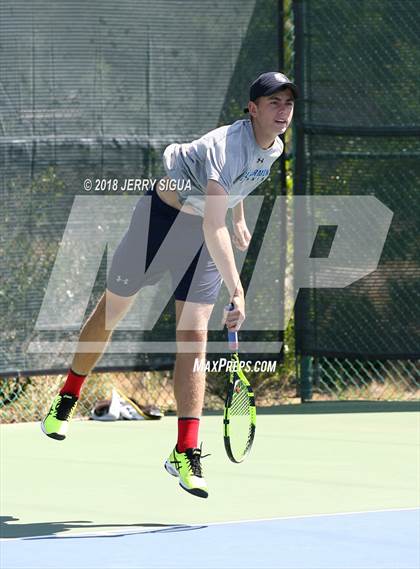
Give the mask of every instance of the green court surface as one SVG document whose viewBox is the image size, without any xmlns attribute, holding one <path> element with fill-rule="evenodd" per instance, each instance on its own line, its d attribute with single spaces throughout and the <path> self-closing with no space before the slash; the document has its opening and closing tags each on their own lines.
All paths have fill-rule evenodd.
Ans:
<svg viewBox="0 0 420 569">
<path fill-rule="evenodd" d="M 154 526 L 266 519 L 291 516 L 414 508 L 419 504 L 419 412 L 361 412 L 355 413 L 259 414 L 255 444 L 249 457 L 240 465 L 230 463 L 224 452 L 222 433 L 222 416 L 203 416 L 200 434 L 204 454 L 211 453 L 203 462 L 210 493 L 207 501 L 191 496 L 179 487 L 177 481 L 165 472 L 163 463 L 175 443 L 176 417 L 167 417 L 157 422 L 128 422 L 102 423 L 90 421 L 74 421 L 68 438 L 63 443 L 45 437 L 36 423 L 3 425 L 1 429 L 1 500 L 2 538 L 10 538 L 90 532 L 101 532 Z"/>
</svg>

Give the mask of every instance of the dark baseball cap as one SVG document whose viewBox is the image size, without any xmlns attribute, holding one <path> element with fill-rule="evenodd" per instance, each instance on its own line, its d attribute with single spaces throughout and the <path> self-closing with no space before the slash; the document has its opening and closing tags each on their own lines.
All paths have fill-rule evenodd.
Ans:
<svg viewBox="0 0 420 569">
<path fill-rule="evenodd" d="M 283 73 L 277 72 L 267 72 L 262 74 L 251 84 L 249 98 L 250 101 L 255 101 L 262 96 L 268 96 L 280 90 L 290 88 L 296 100 L 298 97 L 298 91 L 296 85 L 289 80 Z M 248 112 L 247 108 L 243 112 Z"/>
</svg>

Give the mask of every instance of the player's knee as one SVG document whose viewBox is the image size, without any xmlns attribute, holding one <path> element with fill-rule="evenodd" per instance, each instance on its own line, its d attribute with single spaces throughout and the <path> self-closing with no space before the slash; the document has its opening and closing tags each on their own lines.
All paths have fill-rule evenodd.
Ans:
<svg viewBox="0 0 420 569">
<path fill-rule="evenodd" d="M 178 342 L 191 342 L 199 344 L 205 344 L 207 341 L 207 330 L 177 330 L 176 336 Z"/>
</svg>

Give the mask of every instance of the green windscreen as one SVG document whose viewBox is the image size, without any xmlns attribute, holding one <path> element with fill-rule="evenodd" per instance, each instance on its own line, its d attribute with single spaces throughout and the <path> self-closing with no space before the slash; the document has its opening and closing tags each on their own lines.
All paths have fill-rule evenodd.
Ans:
<svg viewBox="0 0 420 569">
<path fill-rule="evenodd" d="M 416 358 L 420 352 L 420 249 L 419 245 L 420 211 L 420 77 L 418 70 L 420 55 L 420 3 L 416 0 L 372 0 L 368 2 L 340 0 L 301 0 L 295 3 L 295 22 L 296 44 L 295 65 L 296 79 L 301 88 L 302 100 L 297 117 L 297 152 L 295 166 L 295 194 L 314 196 L 374 196 L 394 214 L 377 269 L 345 288 L 308 288 L 300 290 L 296 307 L 297 348 L 300 354 L 386 358 Z M 365 227 L 367 243 L 371 227 Z"/>
<path fill-rule="evenodd" d="M 94 276 L 86 310 L 73 321 L 70 313 L 61 314 L 59 303 L 54 309 L 54 321 L 68 323 L 61 328 L 35 327 L 53 271 L 54 264 L 61 259 L 60 245 L 76 200 L 80 197 L 99 200 L 110 195 L 119 198 L 122 210 L 127 216 L 133 195 L 121 190 L 95 193 L 95 180 L 154 178 L 164 174 L 161 158 L 163 149 L 171 142 L 188 142 L 223 124 L 229 124 L 242 117 L 242 109 L 247 102 L 249 85 L 256 76 L 266 70 L 278 68 L 278 1 L 234 0 L 227 2 L 176 0 L 97 1 L 65 0 L 59 2 L 4 0 L 0 4 L 0 195 L 1 202 L 0 279 L 0 373 L 5 374 L 25 370 L 58 370 L 67 368 L 70 358 L 64 343 L 76 341 L 82 324 L 104 290 L 109 250 L 104 250 L 100 258 L 85 258 L 83 251 L 68 251 L 71 260 L 58 286 L 58 297 L 69 301 L 74 297 L 78 282 L 89 274 Z M 99 367 L 116 368 L 165 368 L 173 362 L 173 354 L 142 351 L 138 353 L 105 353 Z M 174 303 L 170 303 L 152 331 L 115 330 L 113 340 L 123 343 L 147 341 L 162 342 L 174 340 Z M 79 223 L 71 227 L 81 235 L 101 237 L 101 223 L 87 204 Z M 111 225 L 116 247 L 127 226 L 127 218 L 116 213 Z M 63 349 L 55 348 L 50 352 L 36 353 L 27 348 L 37 342 L 63 343 Z M 262 194 L 270 194 L 279 174 L 273 169 L 273 180 L 262 188 Z M 84 188 L 86 178 L 94 185 L 89 194 Z"/>
</svg>

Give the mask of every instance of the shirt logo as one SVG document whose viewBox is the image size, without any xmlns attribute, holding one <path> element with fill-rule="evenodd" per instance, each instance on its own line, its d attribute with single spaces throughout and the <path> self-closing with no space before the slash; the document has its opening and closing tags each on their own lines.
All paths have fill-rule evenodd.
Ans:
<svg viewBox="0 0 420 569">
<path fill-rule="evenodd" d="M 257 161 L 257 163 L 263 163 L 264 161 L 264 159 L 262 158 L 258 158 Z"/>
<path fill-rule="evenodd" d="M 260 182 L 262 182 L 265 178 L 269 176 L 270 172 L 270 169 L 266 168 L 260 168 L 262 169 L 255 168 L 257 169 L 247 171 L 241 176 L 239 180 L 242 182 L 247 181 L 256 181 L 254 180 L 260 178 Z"/>
</svg>

